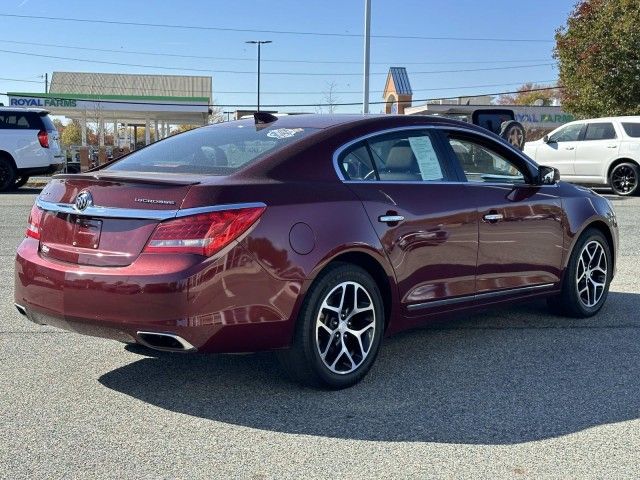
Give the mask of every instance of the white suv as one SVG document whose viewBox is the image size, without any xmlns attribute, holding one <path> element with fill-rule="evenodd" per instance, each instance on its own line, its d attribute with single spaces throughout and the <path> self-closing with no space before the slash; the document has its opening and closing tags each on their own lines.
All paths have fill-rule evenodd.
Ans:
<svg viewBox="0 0 640 480">
<path fill-rule="evenodd" d="M 588 185 L 609 185 L 617 195 L 630 195 L 640 193 L 639 181 L 640 173 L 640 117 L 629 116 L 592 119 L 572 122 L 564 125 L 537 141 L 525 143 L 524 152 L 539 164 L 555 167 L 560 171 L 561 178 L 570 182 Z"/>
<path fill-rule="evenodd" d="M 54 173 L 62 168 L 63 161 L 62 153 L 59 144 L 59 135 L 46 110 L 29 108 L 20 108 L 0 107 L 0 191 L 18 188 L 27 183 L 30 176 Z"/>
</svg>

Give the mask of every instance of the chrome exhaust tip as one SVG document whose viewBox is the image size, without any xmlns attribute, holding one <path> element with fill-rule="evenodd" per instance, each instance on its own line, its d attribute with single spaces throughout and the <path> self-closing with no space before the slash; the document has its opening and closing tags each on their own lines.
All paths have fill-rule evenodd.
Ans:
<svg viewBox="0 0 640 480">
<path fill-rule="evenodd" d="M 137 336 L 138 342 L 154 350 L 177 352 L 193 352 L 197 350 L 194 346 L 180 336 L 170 333 L 166 333 L 143 331 L 138 331 Z"/>
<path fill-rule="evenodd" d="M 19 313 L 23 315 L 23 316 L 27 316 L 26 308 L 23 306 L 16 303 L 14 303 L 15 306 Z"/>
</svg>

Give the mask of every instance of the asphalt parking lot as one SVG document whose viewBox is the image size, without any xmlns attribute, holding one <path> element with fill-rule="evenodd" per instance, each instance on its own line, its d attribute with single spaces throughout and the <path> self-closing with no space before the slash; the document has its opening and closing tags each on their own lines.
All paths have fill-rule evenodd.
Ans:
<svg viewBox="0 0 640 480">
<path fill-rule="evenodd" d="M 247 478 L 316 477 L 387 478 L 391 477 L 486 478 L 605 478 L 638 477 L 640 465 L 640 198 L 610 197 L 619 216 L 621 238 L 618 269 L 607 304 L 599 315 L 589 320 L 570 320 L 549 314 L 543 301 L 492 311 L 395 336 L 386 341 L 376 365 L 364 382 L 346 391 L 326 392 L 303 389 L 284 378 L 271 354 L 236 356 L 141 355 L 115 342 L 81 336 L 28 323 L 13 307 L 13 257 L 37 190 L 23 189 L 17 193 L 0 195 L 0 408 L 0 478 Z"/>
</svg>

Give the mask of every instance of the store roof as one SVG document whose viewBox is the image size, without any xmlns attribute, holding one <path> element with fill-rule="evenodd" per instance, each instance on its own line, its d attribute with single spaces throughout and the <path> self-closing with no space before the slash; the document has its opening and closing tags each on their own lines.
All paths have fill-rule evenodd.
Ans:
<svg viewBox="0 0 640 480">
<path fill-rule="evenodd" d="M 159 75 L 97 73 L 73 72 L 53 72 L 49 90 L 49 94 L 70 94 L 91 96 L 130 97 L 140 97 L 171 98 L 169 97 L 207 99 L 207 103 L 211 103 L 212 89 L 212 78 L 205 76 Z"/>
</svg>

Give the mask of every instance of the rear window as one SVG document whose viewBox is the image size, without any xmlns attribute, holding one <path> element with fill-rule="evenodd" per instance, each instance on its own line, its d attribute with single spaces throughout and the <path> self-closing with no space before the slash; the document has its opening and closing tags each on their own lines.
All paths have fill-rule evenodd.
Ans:
<svg viewBox="0 0 640 480">
<path fill-rule="evenodd" d="M 21 112 L 17 111 L 15 112 L 0 112 L 0 129 L 30 129 L 39 130 L 43 127 L 41 122 L 38 114 L 33 112 Z"/>
<path fill-rule="evenodd" d="M 40 118 L 44 126 L 47 131 L 55 131 L 57 130 L 53 122 L 49 116 L 47 115 L 43 115 L 45 116 L 40 116 Z"/>
<path fill-rule="evenodd" d="M 476 123 L 480 126 L 495 133 L 495 134 L 499 134 L 501 130 L 502 123 L 508 121 L 513 120 L 513 116 L 505 113 L 502 114 L 498 113 L 476 113 Z"/>
<path fill-rule="evenodd" d="M 304 128 L 257 127 L 252 124 L 243 123 L 237 124 L 233 123 L 221 126 L 199 128 L 175 136 L 149 146 L 118 161 L 105 169 L 113 171 L 124 171 L 226 175 L 232 173 L 265 156 L 312 133 L 318 129 Z"/>
<path fill-rule="evenodd" d="M 622 125 L 627 135 L 634 138 L 640 138 L 640 123 L 629 123 L 623 122 Z"/>
</svg>

